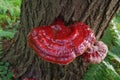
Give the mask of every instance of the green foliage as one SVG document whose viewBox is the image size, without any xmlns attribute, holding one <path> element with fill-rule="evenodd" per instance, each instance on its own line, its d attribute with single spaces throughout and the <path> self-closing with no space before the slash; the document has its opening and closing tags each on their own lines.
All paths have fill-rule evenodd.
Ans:
<svg viewBox="0 0 120 80">
<path fill-rule="evenodd" d="M 19 21 L 19 14 L 20 16 L 19 12 L 20 14 L 20 8 L 21 0 L 0 0 L 0 27 L 3 26 L 15 24 L 13 23 L 16 22 L 18 19 Z"/>
<path fill-rule="evenodd" d="M 18 26 L 19 22 L 20 10 L 21 0 L 0 0 L 0 55 L 2 54 L 2 42 L 1 40 L 4 39 L 8 39 L 6 40 L 13 38 L 16 31 L 16 27 L 17 29 L 19 25 Z M 0 60 L 0 80 L 14 80 L 12 79 L 13 75 L 11 71 L 9 69 L 10 66 L 8 62 L 1 62 Z"/>
<path fill-rule="evenodd" d="M 3 31 L 1 28 L 0 31 L 0 37 L 3 38 L 9 39 L 14 37 L 14 35 L 15 31 L 14 30 L 12 31 Z"/>
<path fill-rule="evenodd" d="M 110 28 L 113 26 L 111 24 L 105 32 L 104 35 L 101 40 L 107 44 L 108 46 L 109 44 L 108 48 L 111 49 L 113 46 L 115 38 L 114 36 L 115 36 L 114 30 Z"/>
<path fill-rule="evenodd" d="M 107 64 L 104 60 L 104 62 L 99 64 L 93 65 L 91 65 L 87 73 L 85 74 L 84 79 L 85 80 L 120 80 L 120 77 L 116 72 L 113 67 L 113 66 L 108 63 Z"/>
<path fill-rule="evenodd" d="M 11 71 L 8 70 L 9 64 L 10 63 L 4 62 L 0 62 L 0 80 L 12 80 L 12 75 L 13 75 Z"/>
<path fill-rule="evenodd" d="M 118 23 L 120 23 L 120 11 L 119 11 L 115 18 L 113 20 Z"/>
<path fill-rule="evenodd" d="M 105 32 L 105 33 L 101 40 L 107 44 L 109 49 L 108 55 L 105 60 L 106 61 L 101 62 L 103 63 L 92 65 L 90 66 L 87 72 L 84 76 L 83 79 L 86 80 L 120 80 L 120 10 L 118 14 L 116 17 L 115 17 Z"/>
</svg>

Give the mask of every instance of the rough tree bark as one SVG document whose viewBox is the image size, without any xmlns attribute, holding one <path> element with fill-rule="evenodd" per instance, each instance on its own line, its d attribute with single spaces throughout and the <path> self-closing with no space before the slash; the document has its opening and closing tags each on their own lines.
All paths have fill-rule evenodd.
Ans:
<svg viewBox="0 0 120 80">
<path fill-rule="evenodd" d="M 6 49 L 5 49 L 1 59 L 3 61 L 8 61 L 12 66 L 14 68 L 14 72 L 15 76 L 21 80 L 25 77 L 31 78 L 30 77 L 36 78 L 36 80 L 82 80 L 82 77 L 84 73 L 85 73 L 88 66 L 88 64 L 86 63 L 79 57 L 71 63 L 70 64 L 65 66 L 61 65 L 53 64 L 42 60 L 28 47 L 27 42 L 27 35 L 31 29 L 37 26 L 42 25 L 47 25 L 51 23 L 57 18 L 59 17 L 64 19 L 66 24 L 68 25 L 78 21 L 83 22 L 89 25 L 94 31 L 96 35 L 97 39 L 100 39 L 104 31 L 108 26 L 109 23 L 120 7 L 120 1 L 118 0 L 24 0 L 22 1 L 21 10 L 21 14 L 20 18 L 21 22 L 21 27 L 18 33 L 16 33 L 14 40 L 14 42 Z"/>
</svg>

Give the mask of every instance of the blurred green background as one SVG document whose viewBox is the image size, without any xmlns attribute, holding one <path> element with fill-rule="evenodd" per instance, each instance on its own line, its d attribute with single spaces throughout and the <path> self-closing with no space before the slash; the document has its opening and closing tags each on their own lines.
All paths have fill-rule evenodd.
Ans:
<svg viewBox="0 0 120 80">
<path fill-rule="evenodd" d="M 114 17 L 109 25 L 109 26 L 106 30 L 104 35 L 103 36 L 101 40 L 107 44 L 109 48 L 108 56 L 106 57 L 104 61 L 99 64 L 91 64 L 87 72 L 83 77 L 83 80 L 120 80 L 120 10 L 115 17 Z M 7 41 L 12 39 L 17 31 L 17 30 L 20 26 L 19 27 L 20 17 L 20 10 L 21 0 L 0 0 L 0 55 L 5 53 L 2 53 L 3 48 L 5 48 L 5 45 L 2 46 L 3 43 Z M 10 64 L 7 62 L 1 62 L 0 60 L 0 80 L 12 80 L 12 76 L 13 76 L 12 72 L 9 67 L 10 67 Z"/>
<path fill-rule="evenodd" d="M 19 28 L 19 24 L 20 20 L 19 21 L 20 15 L 20 10 L 21 0 L 0 0 L 0 55 L 5 53 L 2 53 L 3 46 L 4 46 L 5 49 L 7 44 L 8 46 L 8 43 L 7 43 L 2 46 L 3 43 L 6 42 L 8 41 L 6 40 L 10 40 L 15 36 L 13 35 L 17 32 L 17 28 Z M 1 62 L 0 60 L 0 80 L 13 80 L 12 78 L 13 76 L 12 71 L 10 69 L 10 64 L 7 62 Z"/>
</svg>

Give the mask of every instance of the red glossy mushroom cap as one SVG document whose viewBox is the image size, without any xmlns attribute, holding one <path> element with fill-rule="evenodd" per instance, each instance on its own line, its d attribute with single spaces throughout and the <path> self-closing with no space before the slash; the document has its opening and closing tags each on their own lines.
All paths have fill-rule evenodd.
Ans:
<svg viewBox="0 0 120 80">
<path fill-rule="evenodd" d="M 106 56 L 108 51 L 108 47 L 101 41 L 97 41 L 94 46 L 93 44 L 89 49 L 89 50 L 86 51 L 82 56 L 85 61 L 91 63 L 96 64 L 102 62 L 100 61 L 104 61 L 103 60 Z"/>
<path fill-rule="evenodd" d="M 82 23 L 79 22 L 69 26 L 64 26 L 63 22 L 58 20 L 48 26 L 41 26 L 32 29 L 28 36 L 28 43 L 31 48 L 36 52 L 38 56 L 42 58 L 42 59 L 53 63 L 62 64 L 67 64 L 71 62 L 78 56 L 84 53 L 87 48 L 93 44 L 94 44 L 95 40 L 95 38 L 94 34 L 90 28 L 86 25 Z"/>
</svg>

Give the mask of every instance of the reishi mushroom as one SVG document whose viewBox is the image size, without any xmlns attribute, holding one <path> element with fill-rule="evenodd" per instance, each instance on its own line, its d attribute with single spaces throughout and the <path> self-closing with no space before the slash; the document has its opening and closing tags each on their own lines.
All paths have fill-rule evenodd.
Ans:
<svg viewBox="0 0 120 80">
<path fill-rule="evenodd" d="M 94 42 L 96 43 L 90 47 L 82 56 L 85 61 L 91 63 L 96 64 L 101 62 L 106 56 L 108 51 L 108 47 L 101 41 L 96 41 L 98 42 Z"/>
<path fill-rule="evenodd" d="M 69 26 L 65 26 L 62 20 L 56 20 L 55 22 L 48 26 L 40 26 L 32 29 L 28 35 L 28 43 L 31 48 L 36 52 L 38 56 L 42 58 L 43 60 L 54 63 L 59 64 L 64 64 L 62 65 L 68 64 L 73 61 L 76 57 L 82 55 L 83 53 L 85 58 L 86 58 L 85 55 L 87 56 L 88 54 L 84 54 L 84 52 L 89 48 L 95 44 L 96 40 L 95 36 L 92 30 L 86 25 L 84 23 L 78 22 L 74 24 Z M 86 60 L 87 62 L 87 59 Z"/>
</svg>

